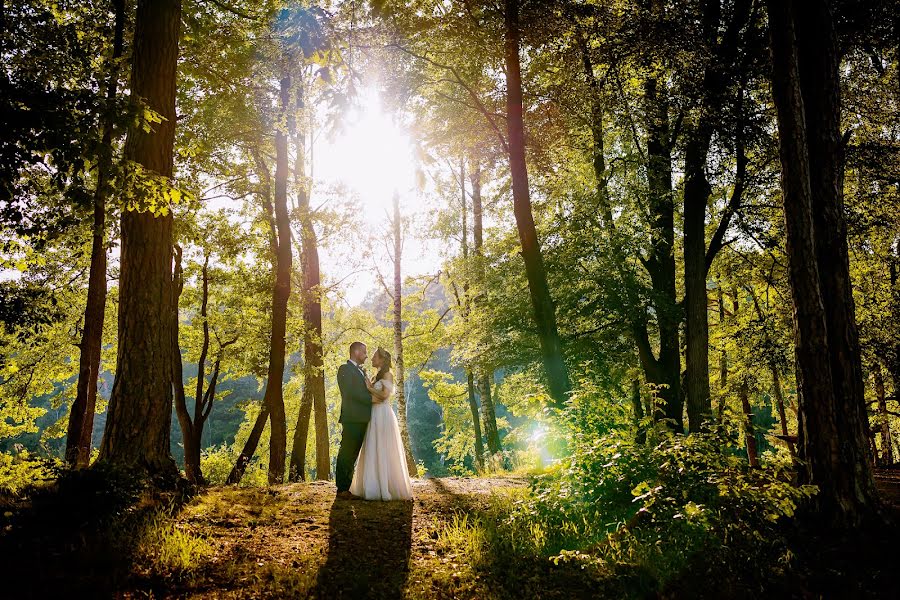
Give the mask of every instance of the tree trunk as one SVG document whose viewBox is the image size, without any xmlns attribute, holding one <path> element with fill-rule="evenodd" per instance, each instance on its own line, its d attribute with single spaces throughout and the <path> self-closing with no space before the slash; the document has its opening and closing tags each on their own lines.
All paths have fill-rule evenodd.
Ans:
<svg viewBox="0 0 900 600">
<path fill-rule="evenodd" d="M 122 211 L 117 368 L 100 455 L 101 461 L 139 470 L 158 479 L 159 484 L 171 483 L 179 474 L 168 449 L 172 402 L 172 219 L 171 212 L 161 217 L 139 209 Z M 138 0 L 135 25 L 131 90 L 134 98 L 140 98 L 164 119 L 146 133 L 139 124 L 133 124 L 129 131 L 125 148 L 125 159 L 138 164 L 147 172 L 167 178 L 172 177 L 175 124 L 176 75 L 181 17 L 181 0 Z M 144 208 L 147 199 L 138 197 L 135 203 Z M 141 194 L 139 185 L 133 192 Z"/>
<path fill-rule="evenodd" d="M 483 206 L 481 172 L 480 164 L 477 159 L 470 175 L 470 181 L 472 188 L 473 212 L 473 232 L 474 244 L 475 272 L 478 279 L 478 293 L 476 297 L 480 297 L 484 292 L 486 273 L 484 253 L 483 222 Z M 496 411 L 491 392 L 493 373 L 489 367 L 483 366 L 479 369 L 477 384 L 481 401 L 481 409 L 485 435 L 489 452 L 493 454 L 503 451 L 496 420 Z"/>
<path fill-rule="evenodd" d="M 881 455 L 880 460 L 883 466 L 889 466 L 893 464 L 893 460 L 892 445 L 888 412 L 887 407 L 884 380 L 882 368 L 880 363 L 876 363 L 874 370 L 874 381 L 880 426 L 881 448 Z"/>
<path fill-rule="evenodd" d="M 712 415 L 709 379 L 709 333 L 706 279 L 706 210 L 711 189 L 705 174 L 709 141 L 707 132 L 696 132 L 696 137 L 689 142 L 686 152 L 685 164 L 686 176 L 684 191 L 684 248 L 685 294 L 684 298 L 686 317 L 685 338 L 686 346 L 685 355 L 687 412 L 690 432 L 699 432 L 704 421 L 709 420 Z"/>
<path fill-rule="evenodd" d="M 183 376 L 183 363 L 179 340 L 179 301 L 183 287 L 182 248 L 175 244 L 174 249 L 173 306 L 172 311 L 172 382 L 175 409 L 182 433 L 182 438 L 184 457 L 185 476 L 191 483 L 203 484 L 202 475 L 199 464 L 199 451 L 196 461 L 192 460 L 193 455 L 191 449 L 195 447 L 194 438 L 194 426 L 186 405 L 186 397 Z"/>
<path fill-rule="evenodd" d="M 272 328 L 265 402 L 271 417 L 271 436 L 268 480 L 271 485 L 283 483 L 286 458 L 286 421 L 283 398 L 283 381 L 285 360 L 287 305 L 290 294 L 290 278 L 292 258 L 290 222 L 287 207 L 288 157 L 288 137 L 283 128 L 277 128 L 275 137 L 276 161 L 274 204 L 275 219 L 278 232 L 278 251 L 272 305 Z M 285 114 L 289 108 L 291 78 L 286 75 L 280 81 L 281 108 Z"/>
<path fill-rule="evenodd" d="M 505 0 L 505 63 L 506 67 L 508 148 L 515 216 L 537 329 L 550 396 L 555 407 L 561 410 L 565 407 L 571 387 L 567 367 L 564 360 L 563 348 L 557 325 L 555 306 L 551 296 L 532 211 L 526 162 L 523 108 L 523 97 L 520 60 L 519 0 Z"/>
<path fill-rule="evenodd" d="M 320 290 L 320 268 L 317 239 L 312 218 L 309 189 L 305 171 L 305 141 L 302 133 L 298 138 L 295 174 L 298 186 L 298 205 L 301 223 L 301 259 L 303 272 L 304 330 L 304 371 L 305 385 L 292 447 L 290 476 L 292 481 L 305 480 L 305 463 L 310 414 L 314 409 L 315 415 L 316 447 L 316 480 L 327 480 L 330 475 L 330 462 L 322 343 L 323 325 Z"/>
<path fill-rule="evenodd" d="M 681 320 L 676 297 L 676 266 L 674 252 L 674 205 L 672 183 L 672 155 L 667 100 L 659 93 L 657 80 L 651 76 L 645 83 L 645 98 L 648 118 L 647 169 L 652 250 L 645 264 L 650 276 L 653 290 L 653 301 L 659 332 L 659 353 L 656 368 L 646 373 L 648 382 L 661 386 L 662 412 L 656 417 L 666 419 L 676 432 L 683 432 L 683 404 L 680 379 L 681 373 L 679 339 L 679 324 Z"/>
<path fill-rule="evenodd" d="M 484 471 L 484 447 L 479 416 L 480 416 L 478 404 L 475 393 L 475 388 L 474 377 L 471 371 L 467 369 L 467 389 L 468 399 L 473 420 L 474 436 L 475 441 L 476 467 L 479 473 Z"/>
<path fill-rule="evenodd" d="M 631 400 L 633 412 L 633 419 L 636 431 L 636 443 L 643 445 L 646 441 L 646 432 L 642 426 L 642 422 L 645 417 L 641 396 L 641 389 L 639 380 L 636 377 L 632 382 Z"/>
<path fill-rule="evenodd" d="M 753 414 L 749 399 L 749 394 L 747 382 L 741 382 L 738 391 L 741 403 L 743 416 L 743 426 L 745 438 L 745 445 L 748 457 L 748 461 L 751 468 L 759 468 L 760 466 L 758 455 L 758 450 L 753 421 Z"/>
<path fill-rule="evenodd" d="M 721 350 L 719 366 L 719 395 L 717 411 L 717 420 L 719 424 L 723 424 L 723 419 L 727 396 L 725 391 L 728 379 L 728 361 L 727 352 L 723 341 L 723 346 Z M 719 319 L 718 323 L 720 327 L 724 327 L 725 321 L 724 291 L 721 280 L 719 281 L 717 292 L 718 308 Z"/>
<path fill-rule="evenodd" d="M 833 527 L 854 528 L 873 517 L 879 505 L 867 453 L 867 438 L 859 351 L 850 286 L 845 225 L 842 214 L 840 145 L 838 128 L 840 112 L 837 40 L 828 6 L 825 2 L 804 3 L 801 7 L 790 1 L 768 1 L 773 68 L 772 87 L 778 120 L 788 261 L 794 308 L 795 351 L 799 392 L 799 458 L 804 467 L 801 473 L 803 482 L 819 486 L 817 498 L 822 517 Z"/>
<path fill-rule="evenodd" d="M 785 405 L 779 371 L 774 363 L 770 363 L 770 370 L 773 380 L 773 390 L 776 400 L 782 434 L 788 447 L 793 464 L 797 465 L 797 458 L 795 444 L 791 440 L 787 424 Z"/>
<path fill-rule="evenodd" d="M 267 405 L 263 404 L 258 415 L 250 434 L 226 482 L 229 485 L 235 485 L 239 484 L 248 465 L 256 451 L 259 442 L 269 417 L 269 410 Z"/>
<path fill-rule="evenodd" d="M 123 51 L 125 16 L 125 0 L 113 0 L 115 15 L 114 38 L 103 120 L 103 132 L 97 168 L 97 181 L 93 201 L 93 215 L 92 246 L 87 299 L 84 317 L 84 326 L 80 347 L 79 373 L 76 391 L 76 398 L 71 407 L 67 433 L 66 460 L 70 467 L 87 467 L 90 459 L 102 344 L 102 338 L 107 292 L 107 259 L 105 239 L 106 199 L 113 155 L 112 149 L 115 109 L 119 75 L 118 63 Z"/>
<path fill-rule="evenodd" d="M 402 248 L 403 244 L 402 233 L 402 226 L 399 203 L 399 195 L 395 192 L 393 200 L 394 267 L 393 318 L 396 380 L 398 420 L 401 432 L 401 436 L 406 455 L 408 469 L 410 477 L 418 477 L 418 469 L 412 452 L 409 438 L 406 401 L 402 325 Z"/>
</svg>

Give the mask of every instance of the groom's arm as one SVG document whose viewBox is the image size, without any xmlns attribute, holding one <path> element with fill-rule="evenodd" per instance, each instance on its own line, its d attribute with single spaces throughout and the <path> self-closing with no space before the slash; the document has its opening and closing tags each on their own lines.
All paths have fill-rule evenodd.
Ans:
<svg viewBox="0 0 900 600">
<path fill-rule="evenodd" d="M 341 394 L 358 402 L 367 403 L 371 403 L 371 397 L 363 381 L 356 374 L 351 372 L 351 367 L 345 364 L 338 369 L 338 383 Z"/>
</svg>

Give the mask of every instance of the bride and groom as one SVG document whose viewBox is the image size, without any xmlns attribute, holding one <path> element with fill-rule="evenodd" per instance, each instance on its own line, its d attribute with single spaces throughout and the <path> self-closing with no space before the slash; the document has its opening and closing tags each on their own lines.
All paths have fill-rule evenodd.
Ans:
<svg viewBox="0 0 900 600">
<path fill-rule="evenodd" d="M 341 396 L 340 422 L 343 429 L 336 467 L 337 496 L 342 499 L 361 498 L 368 500 L 409 500 L 412 496 L 411 483 L 397 419 L 392 409 L 390 400 L 394 392 L 391 354 L 379 347 L 372 357 L 372 366 L 378 371 L 373 380 L 365 372 L 367 349 L 364 343 L 354 342 L 350 347 L 350 359 L 338 369 L 337 378 Z"/>
</svg>

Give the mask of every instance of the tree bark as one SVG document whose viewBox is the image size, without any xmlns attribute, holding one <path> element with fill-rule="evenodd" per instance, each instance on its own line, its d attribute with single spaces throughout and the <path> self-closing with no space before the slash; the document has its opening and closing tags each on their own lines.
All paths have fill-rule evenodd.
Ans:
<svg viewBox="0 0 900 600">
<path fill-rule="evenodd" d="M 839 135 L 840 107 L 837 40 L 828 4 L 823 1 L 801 4 L 768 0 L 773 70 L 772 89 L 777 111 L 788 258 L 794 308 L 795 349 L 799 395 L 799 459 L 805 468 L 800 472 L 803 482 L 819 486 L 817 500 L 822 518 L 833 527 L 854 528 L 870 520 L 876 513 L 879 505 L 867 451 L 867 426 L 862 388 L 861 365 L 850 284 L 846 232 L 842 208 L 842 170 Z"/>
<path fill-rule="evenodd" d="M 719 370 L 719 394 L 717 410 L 717 422 L 722 425 L 727 396 L 725 391 L 728 379 L 728 360 L 727 351 L 723 344 L 720 355 Z M 724 291 L 720 280 L 717 289 L 718 311 L 719 316 L 718 325 L 724 328 L 725 320 Z"/>
<path fill-rule="evenodd" d="M 475 393 L 475 388 L 474 377 L 471 370 L 467 370 L 467 389 L 468 399 L 473 420 L 474 435 L 475 441 L 476 467 L 479 473 L 484 471 L 484 447 L 481 428 L 479 408 Z"/>
<path fill-rule="evenodd" d="M 292 261 L 290 222 L 287 207 L 288 161 L 288 132 L 282 127 L 277 127 L 275 136 L 276 164 L 274 203 L 275 220 L 278 233 L 278 251 L 272 305 L 272 327 L 265 401 L 271 420 L 271 435 L 268 480 L 270 485 L 283 483 L 286 458 L 286 419 L 283 398 L 283 381 L 285 360 L 287 305 L 290 294 L 290 277 Z M 280 82 L 281 109 L 285 115 L 289 109 L 291 79 L 289 75 L 284 75 Z"/>
<path fill-rule="evenodd" d="M 773 380 L 773 390 L 776 400 L 782 435 L 788 447 L 793 464 L 797 465 L 797 457 L 795 445 L 790 436 L 787 424 L 787 420 L 783 393 L 779 371 L 775 364 L 770 363 L 770 370 Z"/>
<path fill-rule="evenodd" d="M 114 121 L 119 75 L 118 61 L 122 55 L 124 42 L 125 10 L 124 0 L 113 0 L 115 16 L 113 48 L 106 91 L 106 104 L 103 119 L 103 131 L 97 168 L 97 180 L 93 201 L 93 215 L 92 246 L 87 299 L 84 316 L 84 326 L 80 347 L 79 372 L 75 399 L 71 408 L 67 431 L 66 460 L 70 467 L 87 467 L 90 459 L 102 344 L 102 338 L 107 292 L 107 258 L 105 240 L 106 205 L 113 154 L 112 146 L 114 130 Z"/>
<path fill-rule="evenodd" d="M 893 464 L 893 457 L 889 418 L 887 407 L 883 371 L 880 363 L 876 363 L 874 370 L 874 380 L 877 404 L 878 406 L 878 418 L 880 423 L 881 451 L 881 455 L 880 460 L 883 466 L 889 466 Z"/>
<path fill-rule="evenodd" d="M 138 470 L 157 479 L 159 485 L 171 484 L 178 477 L 177 467 L 169 452 L 169 437 L 172 401 L 172 220 L 171 212 L 158 217 L 145 210 L 123 210 L 121 220 L 121 242 L 117 368 L 100 455 L 100 461 Z M 125 159 L 141 166 L 147 172 L 170 179 L 173 173 L 173 149 L 176 117 L 175 112 L 176 78 L 181 15 L 181 0 L 138 0 L 135 26 L 131 90 L 134 98 L 140 98 L 164 119 L 147 133 L 136 123 L 129 130 L 125 148 Z M 142 207 L 146 198 L 136 198 Z"/>
<path fill-rule="evenodd" d="M 199 455 L 197 461 L 192 461 L 189 455 L 190 449 L 194 447 L 194 430 L 193 423 L 186 405 L 186 397 L 183 376 L 183 363 L 179 340 L 179 302 L 183 289 L 182 248 L 175 244 L 174 249 L 174 264 L 172 322 L 172 381 L 175 411 L 182 431 L 182 438 L 184 453 L 185 475 L 188 480 L 194 483 L 201 483 L 202 477 L 199 467 Z"/>
<path fill-rule="evenodd" d="M 483 219 L 483 205 L 481 171 L 480 163 L 476 160 L 470 175 L 470 181 L 472 188 L 473 214 L 473 234 L 475 266 L 475 272 L 478 279 L 478 292 L 476 298 L 483 294 L 486 277 L 486 270 L 484 254 Z M 489 453 L 494 454 L 503 451 L 496 419 L 496 411 L 491 392 L 493 373 L 489 366 L 482 365 L 477 376 L 477 384 L 481 401 L 481 410 L 485 436 Z"/>
<path fill-rule="evenodd" d="M 508 148 L 513 197 L 514 211 L 537 329 L 550 396 L 555 407 L 561 410 L 565 407 L 571 387 L 561 338 L 558 331 L 555 306 L 549 288 L 532 210 L 526 161 L 522 87 L 520 57 L 519 0 L 505 0 L 505 63 L 506 67 Z"/>
<path fill-rule="evenodd" d="M 647 370 L 645 361 L 645 374 L 648 382 L 661 386 L 662 411 L 656 414 L 656 419 L 666 419 L 676 432 L 683 432 L 683 402 L 681 392 L 681 377 L 679 334 L 679 325 L 681 317 L 676 298 L 676 265 L 674 253 L 674 215 L 675 211 L 672 184 L 672 153 L 667 100 L 658 90 L 659 84 L 655 76 L 646 80 L 644 89 L 647 114 L 647 170 L 651 232 L 650 237 L 652 248 L 645 264 L 650 276 L 653 293 L 653 301 L 659 332 L 659 355 L 654 369 Z"/>
<path fill-rule="evenodd" d="M 298 186 L 298 206 L 301 223 L 301 260 L 303 272 L 304 332 L 304 371 L 305 385 L 292 447 L 290 475 L 292 481 L 305 480 L 305 465 L 310 413 L 315 412 L 316 451 L 316 480 L 327 480 L 330 475 L 330 462 L 322 343 L 323 331 L 318 244 L 311 213 L 309 188 L 306 178 L 304 155 L 306 150 L 302 133 L 298 138 L 295 174 Z"/>
<path fill-rule="evenodd" d="M 708 298 L 706 284 L 706 210 L 711 189 L 705 173 L 710 137 L 703 127 L 687 144 L 685 163 L 686 177 L 684 191 L 684 216 L 685 324 L 685 356 L 687 412 L 690 432 L 699 432 L 704 422 L 712 417 L 709 378 L 709 351 Z"/>
<path fill-rule="evenodd" d="M 643 445 L 646 441 L 646 432 L 642 425 L 645 416 L 642 403 L 640 382 L 636 377 L 632 381 L 631 400 L 633 412 L 633 419 L 635 427 L 635 439 L 637 443 Z"/>
<path fill-rule="evenodd" d="M 753 414 L 749 399 L 749 394 L 747 382 L 740 382 L 738 393 L 741 401 L 743 420 L 743 426 L 745 438 L 745 445 L 748 457 L 748 461 L 751 468 L 760 468 L 757 443 L 753 421 Z"/>
<path fill-rule="evenodd" d="M 250 434 L 226 482 L 229 485 L 235 485 L 239 484 L 257 448 L 266 424 L 269 418 L 269 410 L 267 405 L 263 404 L 258 415 Z"/>
<path fill-rule="evenodd" d="M 403 244 L 402 233 L 402 226 L 399 203 L 399 195 L 395 192 L 393 200 L 394 267 L 393 319 L 397 402 L 398 421 L 400 427 L 402 440 L 405 451 L 409 475 L 413 477 L 418 477 L 418 468 L 411 450 L 409 437 L 406 400 L 402 326 L 402 248 Z"/>
</svg>

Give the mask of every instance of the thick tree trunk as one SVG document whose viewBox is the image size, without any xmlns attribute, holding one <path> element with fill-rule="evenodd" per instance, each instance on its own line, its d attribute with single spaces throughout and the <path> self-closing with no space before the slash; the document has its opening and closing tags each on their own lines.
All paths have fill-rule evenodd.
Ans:
<svg viewBox="0 0 900 600">
<path fill-rule="evenodd" d="M 330 465 L 322 340 L 323 326 L 320 284 L 320 267 L 317 238 L 311 214 L 309 188 L 306 179 L 304 155 L 305 147 L 304 139 L 301 134 L 298 138 L 295 172 L 299 189 L 298 202 L 301 224 L 301 259 L 303 272 L 304 330 L 304 369 L 305 385 L 292 447 L 290 475 L 292 481 L 305 480 L 305 464 L 310 414 L 315 411 L 316 453 L 316 480 L 327 480 L 330 475 Z"/>
<path fill-rule="evenodd" d="M 405 387 L 405 377 L 403 347 L 402 316 L 402 246 L 403 246 L 401 217 L 399 203 L 399 195 L 395 193 L 393 200 L 394 269 L 393 318 L 395 361 L 394 365 L 396 381 L 398 422 L 400 427 L 402 440 L 406 455 L 408 469 L 410 477 L 418 477 L 418 468 L 411 450 L 408 427 L 407 411 Z"/>
<path fill-rule="evenodd" d="M 123 51 L 125 16 L 125 0 L 113 0 L 115 15 L 113 51 L 109 68 L 109 79 L 107 84 L 105 113 L 103 119 L 103 132 L 97 168 L 97 181 L 93 201 L 92 247 L 87 299 L 84 316 L 84 326 L 80 347 L 79 373 L 76 391 L 76 398 L 71 407 L 67 433 L 66 460 L 70 467 L 87 467 L 90 459 L 97 392 L 107 289 L 107 258 L 105 240 L 106 200 L 113 155 L 112 144 L 113 140 L 115 108 L 119 75 L 118 63 Z"/>
<path fill-rule="evenodd" d="M 674 204 L 672 184 L 672 155 L 667 99 L 658 91 L 658 81 L 652 77 L 645 82 L 645 97 L 648 121 L 647 158 L 647 170 L 652 249 L 645 263 L 650 276 L 654 295 L 653 301 L 659 332 L 659 354 L 655 369 L 645 373 L 648 382 L 661 386 L 662 412 L 657 414 L 657 419 L 665 418 L 677 432 L 683 432 L 683 404 L 680 378 L 681 374 L 679 336 L 679 325 L 681 318 L 676 299 L 676 265 L 674 253 Z"/>
<path fill-rule="evenodd" d="M 269 418 L 269 408 L 263 403 L 250 434 L 226 482 L 229 485 L 235 485 L 239 484 L 248 465 L 255 453 L 267 422 Z"/>
<path fill-rule="evenodd" d="M 788 260 L 794 307 L 795 347 L 799 393 L 799 459 L 805 467 L 800 473 L 804 482 L 819 486 L 817 500 L 823 518 L 834 527 L 853 528 L 870 519 L 879 508 L 867 449 L 867 437 L 859 351 L 850 286 L 846 234 L 842 211 L 839 124 L 840 108 L 837 41 L 829 9 L 824 1 L 796 5 L 793 1 L 768 1 L 773 67 L 772 86 L 778 120 Z"/>
<path fill-rule="evenodd" d="M 526 161 L 522 87 L 520 57 L 519 0 L 505 0 L 505 62 L 506 68 L 508 147 L 515 217 L 521 245 L 522 252 L 550 395 L 554 406 L 560 410 L 565 407 L 571 387 L 561 339 L 558 331 L 555 306 L 551 296 L 532 211 Z"/>
<path fill-rule="evenodd" d="M 749 399 L 749 394 L 747 382 L 741 382 L 738 391 L 742 407 L 743 425 L 745 440 L 745 446 L 750 467 L 755 468 L 760 468 L 757 443 L 753 421 L 753 414 Z"/>
<path fill-rule="evenodd" d="M 275 221 L 278 232 L 278 251 L 272 305 L 272 326 L 265 400 L 271 419 L 271 435 L 268 479 L 270 484 L 283 484 L 286 458 L 287 433 L 283 394 L 283 382 L 285 359 L 287 306 L 290 293 L 290 278 L 292 258 L 290 222 L 287 207 L 288 161 L 288 133 L 282 128 L 277 128 L 275 137 L 276 161 L 274 204 Z M 286 114 L 289 109 L 291 78 L 286 75 L 280 81 L 281 111 Z"/>
<path fill-rule="evenodd" d="M 706 282 L 706 211 L 711 188 L 706 176 L 706 167 L 710 138 L 708 126 L 697 127 L 688 143 L 685 157 L 684 218 L 685 324 L 685 379 L 689 432 L 699 432 L 703 423 L 712 418 L 709 378 L 709 343 L 708 300 Z M 701 115 L 701 120 L 709 116 L 705 111 Z"/>
<path fill-rule="evenodd" d="M 885 389 L 884 378 L 882 368 L 880 363 L 876 363 L 874 370 L 874 379 L 876 398 L 878 409 L 878 419 L 880 423 L 881 451 L 880 461 L 883 466 L 890 466 L 893 462 L 893 457 L 891 436 Z"/>
<path fill-rule="evenodd" d="M 479 408 L 475 392 L 474 376 L 469 369 L 466 374 L 467 376 L 467 389 L 468 399 L 473 420 L 474 436 L 475 441 L 476 467 L 479 472 L 484 471 L 484 447 L 479 416 Z"/>
<path fill-rule="evenodd" d="M 121 242 L 117 370 L 109 405 L 108 416 L 100 454 L 100 461 L 132 468 L 159 478 L 159 484 L 169 483 L 177 477 L 177 469 L 168 449 L 172 402 L 172 215 L 155 216 L 149 211 L 123 210 L 121 221 Z M 172 177 L 175 124 L 176 75 L 181 17 L 181 0 L 138 0 L 135 26 L 131 90 L 134 98 L 140 98 L 164 119 L 147 133 L 137 123 L 130 128 L 125 148 L 125 158 L 142 166 L 147 172 L 168 178 Z M 142 207 L 147 199 L 135 198 Z"/>
</svg>

